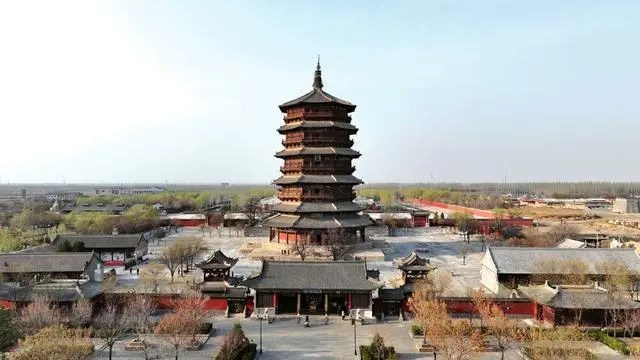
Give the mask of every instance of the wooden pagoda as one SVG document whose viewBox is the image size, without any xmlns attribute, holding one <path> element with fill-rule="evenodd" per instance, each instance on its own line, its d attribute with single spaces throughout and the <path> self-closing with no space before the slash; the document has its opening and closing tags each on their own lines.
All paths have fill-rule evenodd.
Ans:
<svg viewBox="0 0 640 360">
<path fill-rule="evenodd" d="M 282 203 L 272 208 L 278 213 L 267 221 L 266 225 L 270 227 L 270 240 L 289 243 L 303 242 L 317 245 L 324 244 L 333 236 L 341 236 L 341 241 L 356 242 L 365 240 L 365 227 L 371 224 L 370 219 L 361 212 L 361 208 L 354 202 L 355 194 L 353 187 L 363 182 L 353 175 L 355 168 L 352 164 L 352 160 L 359 157 L 360 153 L 352 149 L 353 141 L 350 136 L 356 134 L 358 129 L 351 124 L 351 114 L 357 106 L 332 95 L 323 90 L 319 60 L 314 77 L 312 90 L 300 97 L 280 105 L 280 110 L 285 114 L 284 119 L 285 124 L 277 130 L 284 136 L 284 149 L 274 156 L 284 159 L 284 165 L 280 169 L 282 176 L 273 182 L 279 189 L 278 196 Z"/>
</svg>

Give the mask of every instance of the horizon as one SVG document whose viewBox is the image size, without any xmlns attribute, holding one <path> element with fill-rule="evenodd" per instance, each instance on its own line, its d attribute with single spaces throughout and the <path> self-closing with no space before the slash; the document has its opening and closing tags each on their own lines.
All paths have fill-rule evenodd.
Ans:
<svg viewBox="0 0 640 360">
<path fill-rule="evenodd" d="M 8 2 L 0 4 L 0 40 L 6 47 L 0 62 L 0 97 L 5 103 L 0 110 L 5 139 L 0 145 L 0 184 L 165 184 L 210 185 L 228 182 L 233 185 L 268 185 L 279 176 L 281 161 L 272 156 L 282 148 L 276 129 L 284 123 L 278 105 L 310 91 L 316 59 L 320 53 L 325 90 L 357 105 L 352 122 L 359 128 L 354 147 L 364 155 L 355 162 L 356 174 L 367 186 L 381 184 L 505 184 L 593 182 L 626 183 L 640 178 L 635 149 L 640 128 L 640 106 L 634 97 L 640 76 L 635 68 L 640 59 L 640 26 L 633 15 L 640 11 L 640 3 L 631 1 L 562 3 L 548 1 L 513 4 L 498 0 L 479 3 L 366 2 L 309 4 L 290 1 L 244 4 L 196 2 L 183 3 L 81 1 L 28 3 Z"/>
</svg>

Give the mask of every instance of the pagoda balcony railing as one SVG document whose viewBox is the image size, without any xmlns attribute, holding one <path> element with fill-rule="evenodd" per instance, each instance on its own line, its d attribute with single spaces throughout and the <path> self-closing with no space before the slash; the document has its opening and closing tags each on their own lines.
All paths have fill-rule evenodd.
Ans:
<svg viewBox="0 0 640 360">
<path fill-rule="evenodd" d="M 353 147 L 354 141 L 350 139 L 344 140 L 338 140 L 329 136 L 305 136 L 299 135 L 297 136 L 289 136 L 280 142 L 284 146 L 296 145 L 319 146 L 348 147 Z"/>
<path fill-rule="evenodd" d="M 348 174 L 352 174 L 356 170 L 355 166 L 333 166 L 329 165 L 325 166 L 285 166 L 287 165 L 279 167 L 281 172 L 300 172 L 305 173 L 312 174 L 316 172 L 325 172 L 329 174 L 341 174 L 345 173 Z"/>
<path fill-rule="evenodd" d="M 350 121 L 352 120 L 351 116 L 347 115 L 343 113 L 328 111 L 317 111 L 313 112 L 307 111 L 300 112 L 290 112 L 282 118 L 285 120 L 288 120 L 300 118 L 310 119 L 325 118 L 331 118 L 331 120 L 344 121 Z"/>
</svg>

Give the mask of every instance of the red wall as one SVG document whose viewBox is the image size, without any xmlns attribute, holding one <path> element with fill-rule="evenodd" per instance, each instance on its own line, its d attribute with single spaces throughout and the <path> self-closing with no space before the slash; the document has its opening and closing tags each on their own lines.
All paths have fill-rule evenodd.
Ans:
<svg viewBox="0 0 640 360">
<path fill-rule="evenodd" d="M 204 305 L 204 309 L 209 310 L 226 310 L 228 305 L 227 303 L 227 299 L 225 298 L 210 298 L 205 301 Z"/>
<path fill-rule="evenodd" d="M 188 227 L 199 227 L 205 225 L 206 225 L 206 219 L 171 219 L 171 224 L 175 226 Z"/>
<path fill-rule="evenodd" d="M 472 214 L 476 216 L 485 217 L 490 219 L 494 219 L 495 215 L 491 211 L 472 208 L 465 207 L 456 205 L 438 202 L 420 199 L 407 199 L 410 201 L 424 206 L 435 207 L 454 211 L 467 212 Z M 504 218 L 509 218 L 511 217 L 505 214 Z"/>
<path fill-rule="evenodd" d="M 254 303 L 253 298 L 252 296 L 248 296 L 246 299 L 245 304 L 246 311 L 245 312 L 247 317 L 251 315 L 253 313 L 254 309 Z"/>
<path fill-rule="evenodd" d="M 508 315 L 522 315 L 535 316 L 534 303 L 530 301 L 516 301 L 510 300 L 502 301 L 493 299 L 494 303 L 499 306 L 504 313 Z M 444 299 L 449 312 L 455 314 L 460 314 L 477 313 L 471 299 Z"/>
<path fill-rule="evenodd" d="M 6 309 L 10 309 L 14 308 L 14 303 L 10 301 L 6 300 L 0 300 L 0 308 Z"/>
<path fill-rule="evenodd" d="M 413 217 L 414 227 L 427 227 L 428 222 L 427 219 L 427 215 L 414 215 Z"/>
</svg>

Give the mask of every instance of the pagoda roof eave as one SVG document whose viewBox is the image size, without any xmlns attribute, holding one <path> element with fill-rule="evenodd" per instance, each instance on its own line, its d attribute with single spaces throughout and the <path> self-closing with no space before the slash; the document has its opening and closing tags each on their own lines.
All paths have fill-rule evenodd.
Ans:
<svg viewBox="0 0 640 360">
<path fill-rule="evenodd" d="M 279 105 L 279 109 L 284 113 L 288 109 L 293 107 L 307 105 L 319 105 L 328 104 L 337 105 L 346 108 L 350 112 L 354 111 L 356 107 L 354 104 L 336 97 L 321 89 L 323 88 L 314 87 L 312 90 L 297 98 Z"/>
</svg>

